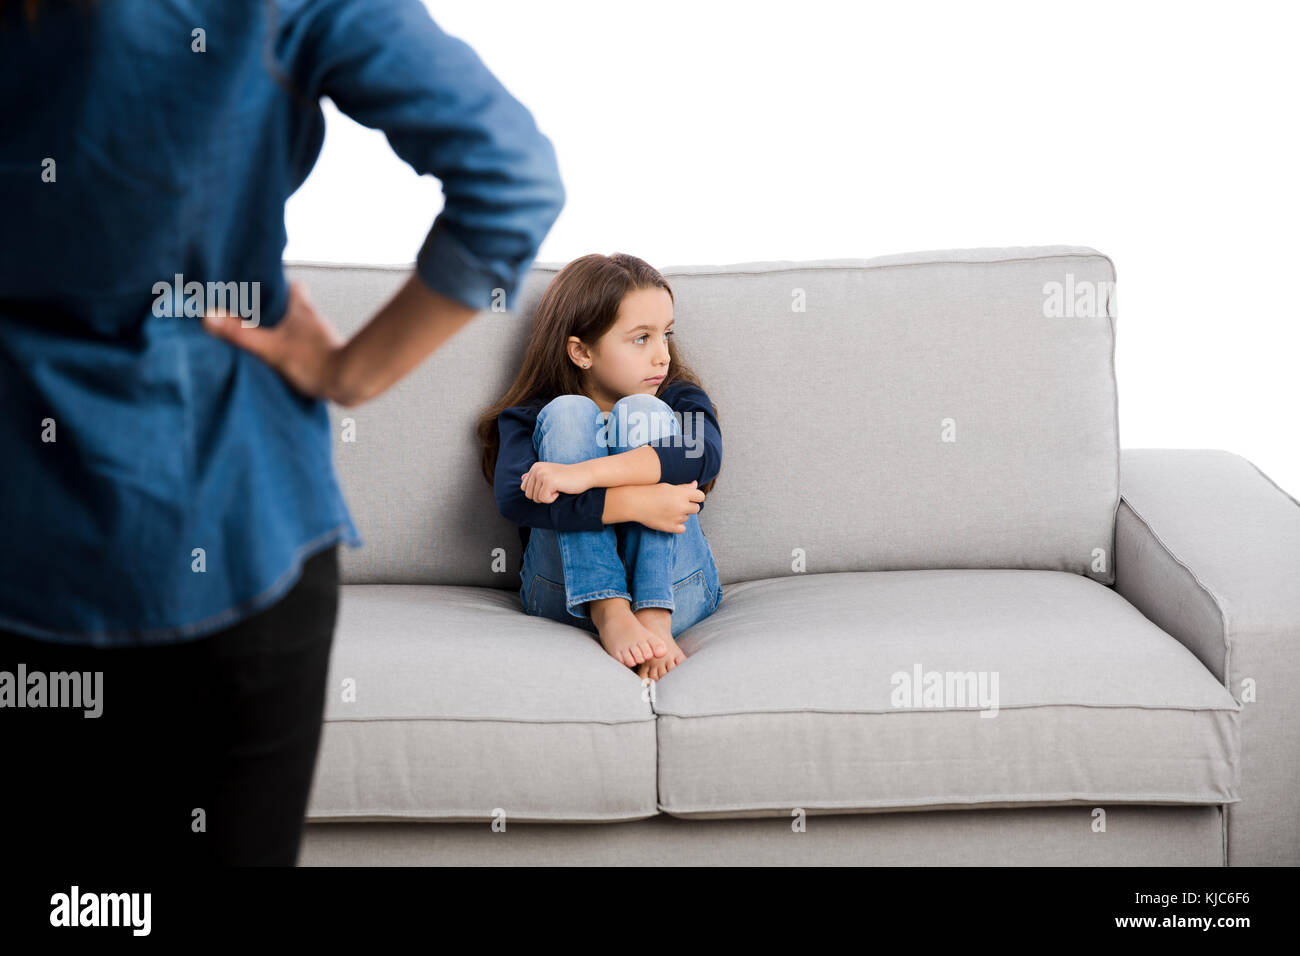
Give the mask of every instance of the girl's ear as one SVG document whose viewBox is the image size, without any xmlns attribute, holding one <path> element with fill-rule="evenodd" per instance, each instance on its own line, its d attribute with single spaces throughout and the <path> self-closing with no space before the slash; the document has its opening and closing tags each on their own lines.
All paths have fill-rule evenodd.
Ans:
<svg viewBox="0 0 1300 956">
<path fill-rule="evenodd" d="M 582 356 L 582 340 L 576 336 L 569 336 L 568 347 L 567 351 L 570 361 L 579 365 L 587 361 Z"/>
<path fill-rule="evenodd" d="M 570 336 L 568 342 L 567 353 L 569 358 L 580 368 L 589 368 L 591 363 L 590 357 L 584 356 L 584 347 L 582 342 L 577 336 Z"/>
</svg>

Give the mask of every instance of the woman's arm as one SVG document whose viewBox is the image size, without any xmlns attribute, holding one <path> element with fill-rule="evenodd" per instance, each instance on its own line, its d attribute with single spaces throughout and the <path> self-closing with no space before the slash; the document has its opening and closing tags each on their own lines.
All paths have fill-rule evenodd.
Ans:
<svg viewBox="0 0 1300 956">
<path fill-rule="evenodd" d="M 430 288 L 414 273 L 395 296 L 359 331 L 345 344 L 330 354 L 329 398 L 342 406 L 353 407 L 378 396 L 414 369 L 479 312 Z"/>
<path fill-rule="evenodd" d="M 434 291 L 414 273 L 400 290 L 361 330 L 345 343 L 333 325 L 316 311 L 302 282 L 291 282 L 288 308 L 282 320 L 273 327 L 245 326 L 233 317 L 208 314 L 203 321 L 209 332 L 260 357 L 274 368 L 298 391 L 310 397 L 328 399 L 350 408 L 374 398 L 405 376 L 477 314 L 478 310 Z"/>
<path fill-rule="evenodd" d="M 483 309 L 514 311 L 522 285 L 543 240 L 563 208 L 566 197 L 553 144 L 540 132 L 529 110 L 508 91 L 467 43 L 442 31 L 419 0 L 334 0 L 301 5 L 292 28 L 302 45 L 292 67 L 294 81 L 314 99 L 327 95 L 343 113 L 365 126 L 383 131 L 392 149 L 418 173 L 438 177 L 446 200 L 415 258 L 415 273 L 399 293 L 348 343 L 308 306 L 304 290 L 292 293 L 284 318 L 273 328 L 244 327 L 234 320 L 206 322 L 208 330 L 268 360 L 299 392 L 352 407 L 376 396 L 407 374 Z"/>
</svg>

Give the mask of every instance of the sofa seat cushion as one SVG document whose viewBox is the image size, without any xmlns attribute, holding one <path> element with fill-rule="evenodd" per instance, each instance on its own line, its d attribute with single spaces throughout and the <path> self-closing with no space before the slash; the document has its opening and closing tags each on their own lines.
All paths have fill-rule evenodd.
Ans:
<svg viewBox="0 0 1300 956">
<path fill-rule="evenodd" d="M 610 657 L 589 632 L 523 613 L 517 593 L 477 587 L 418 585 L 343 585 L 328 680 L 324 727 L 307 815 L 308 821 L 409 820 L 488 821 L 503 814 L 505 822 L 574 822 L 642 819 L 657 814 L 655 719 L 642 684 L 633 672 Z"/>
<path fill-rule="evenodd" d="M 677 817 L 789 816 L 796 807 L 814 813 L 1082 804 L 1225 804 L 1239 801 L 1239 704 L 1193 655 L 1105 585 L 1079 575 L 1056 571 L 972 569 L 807 574 L 728 585 L 720 609 L 677 639 L 689 658 L 656 684 L 653 705 L 658 716 L 660 809 Z M 938 681 L 930 673 L 966 675 L 964 680 Z"/>
</svg>

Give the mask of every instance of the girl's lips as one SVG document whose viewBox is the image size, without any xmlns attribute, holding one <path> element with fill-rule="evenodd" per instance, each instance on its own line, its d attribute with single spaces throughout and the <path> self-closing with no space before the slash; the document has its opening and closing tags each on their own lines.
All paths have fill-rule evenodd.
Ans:
<svg viewBox="0 0 1300 956">
<path fill-rule="evenodd" d="M 648 378 L 644 381 L 651 382 L 661 382 L 665 376 L 658 376 L 656 377 Z"/>
</svg>

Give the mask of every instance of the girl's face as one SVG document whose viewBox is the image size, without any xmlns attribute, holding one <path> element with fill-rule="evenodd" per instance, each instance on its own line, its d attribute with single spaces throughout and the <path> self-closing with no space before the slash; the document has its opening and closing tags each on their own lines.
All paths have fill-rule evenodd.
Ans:
<svg viewBox="0 0 1300 956">
<path fill-rule="evenodd" d="M 588 350 L 575 335 L 569 339 L 569 355 L 583 373 L 587 393 L 604 412 L 611 412 L 615 402 L 630 394 L 655 394 L 669 369 L 670 359 L 668 344 L 673 326 L 673 301 L 668 292 L 658 287 L 631 291 L 622 299 L 615 324 Z M 583 363 L 591 363 L 583 370 Z"/>
</svg>

